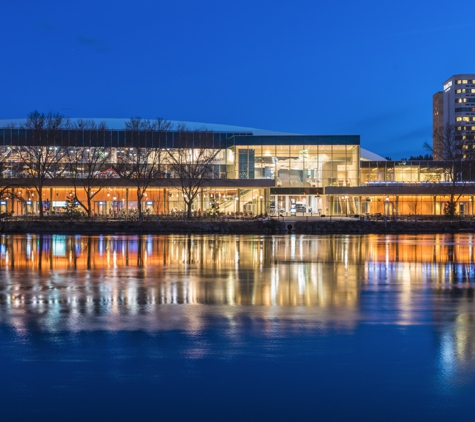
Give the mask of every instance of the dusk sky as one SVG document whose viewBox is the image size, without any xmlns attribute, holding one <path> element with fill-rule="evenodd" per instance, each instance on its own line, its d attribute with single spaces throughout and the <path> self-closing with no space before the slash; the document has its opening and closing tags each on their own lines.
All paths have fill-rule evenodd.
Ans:
<svg viewBox="0 0 475 422">
<path fill-rule="evenodd" d="M 167 0 L 106 1 L 100 0 L 17 0 L 2 3 L 0 28 L 2 65 L 0 72 L 1 96 L 0 119 L 24 118 L 32 110 L 57 111 L 69 117 L 127 118 L 131 116 L 234 125 L 294 133 L 317 134 L 360 134 L 362 147 L 393 159 L 426 153 L 422 146 L 425 141 L 431 141 L 432 95 L 442 88 L 442 83 L 453 74 L 474 73 L 473 58 L 462 48 L 469 45 L 473 32 L 470 18 L 473 14 L 473 1 L 411 0 L 388 1 L 248 0 L 233 1 Z"/>
</svg>

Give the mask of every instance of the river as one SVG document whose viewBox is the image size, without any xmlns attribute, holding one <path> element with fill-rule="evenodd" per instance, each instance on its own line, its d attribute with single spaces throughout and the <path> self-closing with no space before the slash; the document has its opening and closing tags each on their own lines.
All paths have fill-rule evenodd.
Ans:
<svg viewBox="0 0 475 422">
<path fill-rule="evenodd" d="M 443 420 L 472 417 L 475 388 L 475 310 L 473 301 L 475 281 L 474 252 L 475 234 L 415 235 L 149 236 L 0 236 L 0 407 L 3 420 L 191 420 L 216 421 L 239 420 Z"/>
</svg>

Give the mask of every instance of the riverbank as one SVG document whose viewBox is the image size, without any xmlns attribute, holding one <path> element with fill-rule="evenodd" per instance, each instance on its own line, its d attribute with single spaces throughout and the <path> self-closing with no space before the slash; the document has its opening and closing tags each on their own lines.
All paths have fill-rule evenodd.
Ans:
<svg viewBox="0 0 475 422">
<path fill-rule="evenodd" d="M 274 218 L 238 220 L 228 219 L 200 220 L 177 220 L 157 219 L 141 222 L 134 220 L 83 220 L 61 219 L 45 219 L 5 220 L 0 223 L 0 232 L 6 234 L 25 234 L 29 233 L 46 234 L 78 234 L 91 235 L 114 234 L 258 234 L 369 234 L 445 233 L 475 232 L 475 221 L 467 220 L 451 221 L 447 220 L 429 221 L 396 221 L 364 220 L 348 218 L 333 219 L 327 218 L 317 218 L 311 219 L 303 217 L 299 219 L 278 219 Z"/>
</svg>

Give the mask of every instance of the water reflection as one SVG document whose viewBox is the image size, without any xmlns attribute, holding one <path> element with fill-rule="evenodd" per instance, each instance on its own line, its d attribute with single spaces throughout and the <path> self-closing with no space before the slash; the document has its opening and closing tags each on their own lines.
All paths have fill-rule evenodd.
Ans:
<svg viewBox="0 0 475 422">
<path fill-rule="evenodd" d="M 0 257 L 3 276 L 2 287 L 9 287 L 3 293 L 8 297 L 10 291 L 21 291 L 26 295 L 25 289 L 34 291 L 64 288 L 86 290 L 94 286 L 100 289 L 94 293 L 102 297 L 117 281 L 128 286 L 117 299 L 127 298 L 128 308 L 133 300 L 139 305 L 156 304 L 205 304 L 285 306 L 354 306 L 357 300 L 357 286 L 361 268 L 347 265 L 360 253 L 346 238 L 309 239 L 302 237 L 217 237 L 170 236 L 120 237 L 40 236 L 2 236 Z M 349 253 L 354 254 L 352 259 L 347 258 Z M 47 300 L 51 292 L 42 298 Z"/>
<path fill-rule="evenodd" d="M 272 335 L 283 330 L 287 332 L 320 329 L 354 330 L 362 324 L 420 325 L 435 324 L 440 342 L 440 365 L 443 373 L 452 377 L 456 368 L 473 367 L 475 360 L 475 314 L 473 310 L 474 252 L 474 235 L 386 236 L 182 236 L 1 236 L 0 244 L 0 324 L 12 327 L 21 335 L 34 331 L 133 330 L 180 330 L 194 335 L 214 324 L 222 324 L 230 337 L 244 324 L 259 331 L 259 335 Z"/>
</svg>

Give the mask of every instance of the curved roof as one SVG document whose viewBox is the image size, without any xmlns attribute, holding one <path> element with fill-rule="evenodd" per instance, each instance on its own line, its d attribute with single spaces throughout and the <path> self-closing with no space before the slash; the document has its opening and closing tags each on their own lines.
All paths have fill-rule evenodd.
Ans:
<svg viewBox="0 0 475 422">
<path fill-rule="evenodd" d="M 205 128 L 217 132 L 226 132 L 231 133 L 235 132 L 240 133 L 251 133 L 255 135 L 297 135 L 297 134 L 246 127 L 231 125 L 198 122 L 176 121 L 170 121 L 174 127 L 180 124 L 185 124 L 190 129 L 200 129 Z M 124 129 L 126 122 L 130 120 L 129 118 L 82 118 L 84 120 L 92 120 L 97 124 L 104 121 L 108 128 L 117 130 Z M 379 161 L 386 161 L 386 159 L 368 150 L 361 148 L 360 151 L 360 156 L 362 160 Z M 17 126 L 23 125 L 26 119 L 0 119 L 0 127 L 12 125 Z M 73 123 L 81 118 L 71 118 L 69 118 Z"/>
<path fill-rule="evenodd" d="M 240 126 L 219 124 L 198 122 L 178 121 L 170 121 L 173 126 L 175 127 L 180 124 L 185 124 L 190 129 L 194 130 L 206 128 L 208 130 L 219 132 L 233 132 L 244 133 L 251 132 L 256 135 L 292 135 L 291 133 L 287 133 Z M 125 128 L 125 123 L 129 121 L 129 118 L 70 118 L 70 122 L 75 122 L 81 119 L 84 120 L 92 120 L 97 124 L 104 122 L 109 129 L 120 130 Z M 26 119 L 0 119 L 0 127 L 8 126 L 10 125 L 19 126 L 25 123 Z"/>
<path fill-rule="evenodd" d="M 385 158 L 377 154 L 363 148 L 360 148 L 360 154 L 361 160 L 376 161 L 387 161 Z"/>
</svg>

